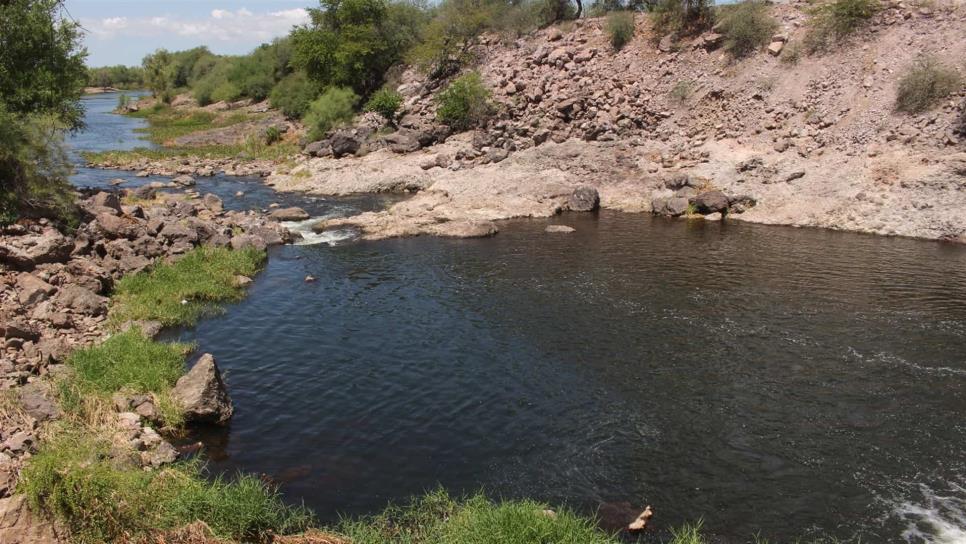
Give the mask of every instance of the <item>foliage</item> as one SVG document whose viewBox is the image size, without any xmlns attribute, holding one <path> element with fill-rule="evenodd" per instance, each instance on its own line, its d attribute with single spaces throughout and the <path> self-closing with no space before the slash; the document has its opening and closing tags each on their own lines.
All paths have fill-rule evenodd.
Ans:
<svg viewBox="0 0 966 544">
<path fill-rule="evenodd" d="M 768 43 L 778 27 L 778 23 L 768 14 L 768 5 L 762 0 L 744 0 L 738 3 L 721 7 L 718 16 L 720 31 L 725 37 L 724 49 L 737 59 L 753 53 Z"/>
<path fill-rule="evenodd" d="M 110 310 L 110 317 L 113 323 L 119 324 L 129 320 L 156 320 L 165 325 L 192 325 L 201 317 L 216 311 L 215 302 L 238 300 L 243 296 L 243 290 L 235 285 L 235 276 L 240 275 L 251 276 L 259 270 L 265 259 L 265 252 L 252 249 L 234 251 L 222 248 L 202 247 L 191 251 L 173 263 L 158 264 L 148 271 L 124 277 L 117 283 Z"/>
<path fill-rule="evenodd" d="M 689 80 L 680 80 L 673 86 L 669 92 L 669 96 L 674 102 L 682 103 L 690 97 L 693 89 L 693 82 Z"/>
<path fill-rule="evenodd" d="M 40 216 L 52 218 L 65 226 L 75 226 L 78 221 L 78 215 L 74 200 L 74 192 L 68 180 L 70 166 L 62 145 L 63 125 L 54 115 L 16 114 L 7 111 L 6 106 L 0 100 L 0 195 L 0 224 L 12 223 L 22 216 Z"/>
<path fill-rule="evenodd" d="M 291 35 L 293 45 L 292 66 L 302 70 L 321 87 L 334 86 L 351 88 L 362 96 L 378 88 L 387 69 L 401 59 L 401 55 L 416 41 L 421 11 L 412 9 L 412 4 L 401 3 L 391 4 L 385 0 L 320 0 L 320 7 L 309 9 L 310 23 L 295 29 Z"/>
<path fill-rule="evenodd" d="M 263 160 L 277 161 L 289 158 L 298 153 L 300 149 L 295 143 L 283 142 L 269 146 L 265 145 L 261 139 L 255 139 L 241 143 L 225 145 L 183 146 L 171 146 L 159 148 L 146 148 L 142 147 L 124 151 L 82 152 L 81 157 L 90 164 L 95 166 L 114 165 L 130 165 L 138 161 L 146 159 L 152 160 L 179 159 L 188 157 L 206 159 Z"/>
<path fill-rule="evenodd" d="M 437 116 L 440 121 L 457 130 L 465 130 L 481 124 L 492 114 L 493 109 L 490 99 L 490 92 L 485 86 L 479 74 L 475 72 L 471 72 L 456 79 L 443 91 L 437 95 Z"/>
<path fill-rule="evenodd" d="M 445 490 L 439 489 L 416 499 L 408 507 L 391 506 L 379 515 L 359 520 L 345 520 L 336 530 L 357 544 L 615 544 L 619 541 L 600 531 L 591 519 L 581 517 L 568 510 L 557 510 L 549 515 L 547 505 L 528 500 L 492 502 L 481 494 L 462 499 L 452 498 Z"/>
<path fill-rule="evenodd" d="M 313 517 L 305 508 L 284 506 L 276 489 L 270 487 L 254 476 L 241 475 L 232 481 L 220 477 L 209 480 L 198 463 L 179 464 L 161 471 L 145 471 L 111 458 L 116 453 L 107 434 L 80 427 L 61 424 L 42 445 L 40 450 L 23 469 L 19 490 L 25 493 L 32 508 L 52 515 L 66 524 L 74 542 L 87 543 L 131 541 L 159 531 L 177 528 L 198 520 L 204 521 L 217 537 L 265 543 L 274 534 L 289 534 L 305 530 L 313 521 Z"/>
<path fill-rule="evenodd" d="M 835 42 L 845 39 L 855 31 L 865 25 L 881 8 L 880 0 L 829 0 L 820 4 L 811 10 L 812 18 L 810 23 L 811 27 L 806 35 L 805 46 L 811 52 L 825 49 Z"/>
<path fill-rule="evenodd" d="M 98 87 L 110 87 L 129 90 L 141 88 L 144 84 L 143 79 L 144 79 L 143 68 L 139 67 L 132 67 L 121 65 L 101 67 L 87 69 L 87 85 Z"/>
<path fill-rule="evenodd" d="M 265 130 L 264 137 L 266 145 L 271 145 L 276 143 L 282 140 L 282 133 L 277 126 L 270 126 Z"/>
<path fill-rule="evenodd" d="M 803 48 L 800 42 L 794 41 L 785 46 L 782 51 L 780 58 L 781 63 L 792 65 L 798 63 L 801 58 Z"/>
<path fill-rule="evenodd" d="M 477 43 L 478 36 L 492 25 L 494 13 L 500 3 L 495 0 L 446 0 L 437 7 L 434 16 L 423 33 L 424 39 L 410 50 L 406 59 L 428 75 L 430 79 L 439 79 L 452 75 L 471 60 L 471 50 Z"/>
<path fill-rule="evenodd" d="M 394 122 L 396 114 L 403 102 L 403 97 L 397 92 L 393 90 L 384 88 L 374 93 L 367 102 L 365 108 L 366 111 L 376 112 L 390 122 Z"/>
<path fill-rule="evenodd" d="M 698 522 L 691 524 L 686 524 L 678 528 L 672 529 L 672 541 L 668 544 L 708 544 L 702 533 L 703 522 L 699 520 Z"/>
<path fill-rule="evenodd" d="M 659 0 L 651 10 L 651 17 L 657 35 L 683 35 L 701 32 L 709 27 L 714 23 L 713 0 Z"/>
<path fill-rule="evenodd" d="M 591 5 L 589 11 L 591 16 L 602 16 L 613 11 L 625 11 L 644 12 L 651 11 L 656 3 L 655 0 L 595 0 Z"/>
<path fill-rule="evenodd" d="M 79 25 L 71 20 L 59 16 L 62 0 L 6 0 L 0 3 L 0 101 L 12 115 L 38 114 L 51 116 L 70 129 L 81 127 L 83 114 L 79 101 L 86 76 L 84 64 L 86 53 L 82 46 Z"/>
<path fill-rule="evenodd" d="M 623 11 L 614 11 L 608 14 L 606 22 L 606 31 L 608 35 L 610 43 L 615 50 L 619 50 L 631 40 L 635 31 L 635 18 L 633 12 Z"/>
<path fill-rule="evenodd" d="M 281 80 L 273 90 L 270 96 L 271 106 L 278 109 L 287 117 L 291 119 L 300 119 L 305 115 L 311 103 L 319 94 L 317 85 L 308 79 L 304 73 L 300 71 L 292 74 Z"/>
<path fill-rule="evenodd" d="M 921 57 L 907 71 L 899 82 L 895 106 L 897 111 L 909 113 L 918 113 L 931 109 L 937 105 L 945 98 L 960 88 L 962 84 L 962 79 L 959 73 L 953 68 L 945 66 L 933 57 Z"/>
<path fill-rule="evenodd" d="M 360 98 L 350 88 L 333 87 L 326 90 L 319 98 L 312 102 L 307 113 L 303 118 L 303 122 L 309 130 L 308 135 L 310 140 L 320 140 L 333 128 L 352 119 L 355 106 Z"/>
</svg>

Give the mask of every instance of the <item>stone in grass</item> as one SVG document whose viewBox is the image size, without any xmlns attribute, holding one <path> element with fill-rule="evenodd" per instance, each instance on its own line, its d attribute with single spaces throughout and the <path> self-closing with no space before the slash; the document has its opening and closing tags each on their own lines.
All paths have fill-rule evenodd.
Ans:
<svg viewBox="0 0 966 544">
<path fill-rule="evenodd" d="M 180 403 L 184 411 L 185 420 L 189 422 L 199 422 L 223 425 L 227 423 L 232 416 L 233 408 L 221 375 L 214 358 L 211 354 L 204 354 L 187 374 L 181 377 L 177 382 L 172 392 L 174 399 Z"/>
</svg>

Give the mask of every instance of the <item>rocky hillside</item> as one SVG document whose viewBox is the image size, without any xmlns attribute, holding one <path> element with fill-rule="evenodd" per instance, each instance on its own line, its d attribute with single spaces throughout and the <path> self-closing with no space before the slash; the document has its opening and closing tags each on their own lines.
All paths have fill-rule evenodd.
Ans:
<svg viewBox="0 0 966 544">
<path fill-rule="evenodd" d="M 920 115 L 897 114 L 894 107 L 899 79 L 925 54 L 966 73 L 966 5 L 948 0 L 926 6 L 892 1 L 848 41 L 824 53 L 806 55 L 801 45 L 809 21 L 805 3 L 773 5 L 770 13 L 781 25 L 768 48 L 738 62 L 722 51 L 722 36 L 712 32 L 676 43 L 654 33 L 646 16 L 637 16 L 635 38 L 619 52 L 610 46 L 601 19 L 585 19 L 510 42 L 491 36 L 478 49 L 479 69 L 501 111 L 484 129 L 450 136 L 435 123 L 435 96 L 439 88 L 411 70 L 402 75 L 399 89 L 407 99 L 399 131 L 380 137 L 370 119 L 306 148 L 310 156 L 293 168 L 282 167 L 268 180 L 278 188 L 331 194 L 377 190 L 410 190 L 419 194 L 389 210 L 319 226 L 324 229 L 351 221 L 372 237 L 426 233 L 459 234 L 470 224 L 521 216 L 548 216 L 566 209 L 574 188 L 587 186 L 598 190 L 602 207 L 676 215 L 697 211 L 709 219 L 728 217 L 764 223 L 812 226 L 966 242 L 966 137 L 956 125 L 966 102 L 966 91 L 960 90 L 937 108 Z M 693 200 L 706 192 L 709 205 Z"/>
</svg>

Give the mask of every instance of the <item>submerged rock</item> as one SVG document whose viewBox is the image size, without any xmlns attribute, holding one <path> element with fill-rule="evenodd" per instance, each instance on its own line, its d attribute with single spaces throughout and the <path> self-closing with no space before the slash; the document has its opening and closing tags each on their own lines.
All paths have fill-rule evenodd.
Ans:
<svg viewBox="0 0 966 544">
<path fill-rule="evenodd" d="M 310 215 L 304 210 L 298 207 L 290 207 L 288 208 L 282 208 L 272 211 L 269 215 L 269 217 L 278 221 L 302 221 L 310 218 Z"/>
<path fill-rule="evenodd" d="M 187 374 L 178 380 L 172 392 L 174 398 L 182 405 L 186 421 L 212 423 L 222 425 L 227 423 L 232 416 L 233 408 L 221 375 L 214 358 L 211 354 L 204 354 Z"/>
<path fill-rule="evenodd" d="M 492 236 L 498 233 L 499 229 L 493 222 L 487 221 L 455 221 L 441 224 L 434 229 L 434 234 L 445 237 L 460 238 L 475 238 Z"/>
<path fill-rule="evenodd" d="M 576 232 L 574 228 L 564 225 L 548 225 L 545 229 L 545 233 L 571 233 Z"/>
</svg>

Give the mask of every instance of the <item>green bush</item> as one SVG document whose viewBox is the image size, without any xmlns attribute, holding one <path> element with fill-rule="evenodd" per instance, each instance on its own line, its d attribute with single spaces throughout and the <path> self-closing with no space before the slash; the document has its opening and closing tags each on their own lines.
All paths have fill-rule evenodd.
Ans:
<svg viewBox="0 0 966 544">
<path fill-rule="evenodd" d="M 279 110 L 287 117 L 291 119 L 301 119 L 308 110 L 310 104 L 318 95 L 318 89 L 315 83 L 310 81 L 302 71 L 292 74 L 281 80 L 272 91 L 270 95 L 271 106 Z"/>
<path fill-rule="evenodd" d="M 437 117 L 443 123 L 457 130 L 465 130 L 482 124 L 494 112 L 490 100 L 491 92 L 485 87 L 479 73 L 471 72 L 456 79 L 443 91 L 437 95 Z"/>
<path fill-rule="evenodd" d="M 403 97 L 397 92 L 393 90 L 383 88 L 372 95 L 366 104 L 365 111 L 375 112 L 379 114 L 391 123 L 394 123 L 395 117 L 403 102 Z"/>
<path fill-rule="evenodd" d="M 598 529 L 592 519 L 581 517 L 568 510 L 556 510 L 551 514 L 547 505 L 528 500 L 492 502 L 481 494 L 464 499 L 454 499 L 445 491 L 440 489 L 415 499 L 413 503 L 405 507 L 391 506 L 379 515 L 359 520 L 348 520 L 339 525 L 337 531 L 350 539 L 353 544 L 505 544 L 617 544 L 618 540 L 610 537 Z"/>
<path fill-rule="evenodd" d="M 171 264 L 159 264 L 147 271 L 124 277 L 117 283 L 109 314 L 113 323 L 120 324 L 130 320 L 156 320 L 165 325 L 192 325 L 201 317 L 218 310 L 214 303 L 241 299 L 244 291 L 235 285 L 235 277 L 239 275 L 252 276 L 260 269 L 265 259 L 265 252 L 252 249 L 234 251 L 222 248 L 202 247 L 193 250 Z"/>
<path fill-rule="evenodd" d="M 274 488 L 269 487 L 256 477 L 242 475 L 231 481 L 221 478 L 208 479 L 197 463 L 180 464 L 160 471 L 146 471 L 111 458 L 119 453 L 109 438 L 89 429 L 60 425 L 42 445 L 40 451 L 28 461 L 22 472 L 19 488 L 35 511 L 44 512 L 63 522 L 69 530 L 73 541 L 80 544 L 129 541 L 137 541 L 159 531 L 175 529 L 196 521 L 203 521 L 217 537 L 247 542 L 267 542 L 275 534 L 289 534 L 303 531 L 313 523 L 313 516 L 304 507 L 286 507 Z"/>
<path fill-rule="evenodd" d="M 318 140 L 324 138 L 329 131 L 339 125 L 351 121 L 354 114 L 354 109 L 360 98 L 350 88 L 343 88 L 333 87 L 326 90 L 319 98 L 312 102 L 307 113 L 303 118 L 303 122 L 309 130 L 308 134 L 309 140 Z"/>
<path fill-rule="evenodd" d="M 855 31 L 865 25 L 881 8 L 880 0 L 829 0 L 817 6 L 811 10 L 812 18 L 805 40 L 805 47 L 812 52 L 825 49 L 835 42 L 843 40 Z"/>
<path fill-rule="evenodd" d="M 677 36 L 701 32 L 710 27 L 714 23 L 713 0 L 658 0 L 650 11 L 653 26 L 657 36 L 672 35 Z"/>
<path fill-rule="evenodd" d="M 962 84 L 962 80 L 958 72 L 953 68 L 945 66 L 933 57 L 924 57 L 917 60 L 915 64 L 911 66 L 899 82 L 895 110 L 908 113 L 919 113 L 935 107 L 945 98 L 959 89 Z"/>
<path fill-rule="evenodd" d="M 237 85 L 230 81 L 223 81 L 212 89 L 210 98 L 212 102 L 232 102 L 238 100 L 243 96 L 242 91 Z"/>
<path fill-rule="evenodd" d="M 691 96 L 694 84 L 689 80 L 680 80 L 673 86 L 669 92 L 669 96 L 673 102 L 683 103 Z"/>
<path fill-rule="evenodd" d="M 281 141 L 282 137 L 282 133 L 278 127 L 274 126 L 269 126 L 264 133 L 264 137 L 266 145 L 271 145 Z"/>
<path fill-rule="evenodd" d="M 619 50 L 631 40 L 635 32 L 635 18 L 633 12 L 623 11 L 615 11 L 608 14 L 606 22 L 606 30 L 611 44 L 615 50 Z"/>
<path fill-rule="evenodd" d="M 720 31 L 725 37 L 724 47 L 733 57 L 740 58 L 751 54 L 768 44 L 778 27 L 778 23 L 768 14 L 769 7 L 763 0 L 745 0 L 739 3 L 720 7 L 719 18 Z"/>
</svg>

